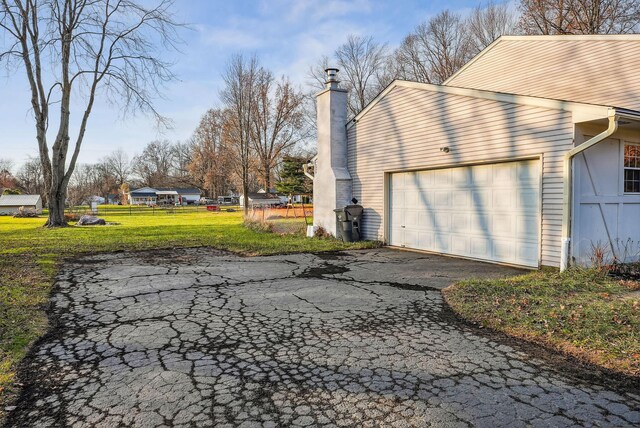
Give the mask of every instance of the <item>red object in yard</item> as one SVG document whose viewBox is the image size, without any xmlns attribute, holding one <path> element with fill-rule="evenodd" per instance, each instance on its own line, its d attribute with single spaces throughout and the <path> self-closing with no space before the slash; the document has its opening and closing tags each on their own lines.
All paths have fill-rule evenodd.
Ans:
<svg viewBox="0 0 640 428">
<path fill-rule="evenodd" d="M 213 212 L 220 211 L 220 207 L 217 205 L 207 205 L 207 210 Z"/>
</svg>

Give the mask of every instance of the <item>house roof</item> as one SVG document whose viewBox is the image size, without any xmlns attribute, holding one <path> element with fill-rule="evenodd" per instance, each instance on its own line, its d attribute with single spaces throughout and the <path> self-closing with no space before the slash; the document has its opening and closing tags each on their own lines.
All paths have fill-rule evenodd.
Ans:
<svg viewBox="0 0 640 428">
<path fill-rule="evenodd" d="M 640 80 L 637 73 L 640 68 L 640 35 L 601 35 L 517 36 L 501 36 L 446 81 L 443 85 L 468 88 L 584 103 L 617 107 L 638 111 L 640 107 Z"/>
<path fill-rule="evenodd" d="M 537 97 L 483 90 L 455 87 L 398 80 L 395 80 L 386 88 L 346 125 L 348 129 L 353 126 L 361 119 L 378 103 L 390 92 L 397 87 L 404 87 L 424 90 L 426 91 L 470 97 L 517 104 L 565 111 L 569 111 L 575 113 L 574 121 L 585 121 L 605 118 L 612 114 L 614 107 L 606 105 L 600 105 Z M 631 116 L 640 116 L 640 112 L 629 110 L 624 111 Z"/>
<path fill-rule="evenodd" d="M 180 195 L 199 195 L 202 193 L 200 189 L 196 188 L 184 188 L 162 187 L 154 188 L 146 187 L 135 189 L 130 191 L 130 194 L 135 194 L 139 195 L 142 194 L 146 195 L 169 194 L 165 192 L 175 192 Z M 170 194 L 176 194 L 172 193 Z"/>
<path fill-rule="evenodd" d="M 183 195 L 187 194 L 190 195 L 199 195 L 202 193 L 200 189 L 194 187 L 192 188 L 184 188 L 164 187 L 158 187 L 160 188 L 156 188 L 156 190 L 161 191 L 176 191 L 178 194 Z"/>
<path fill-rule="evenodd" d="M 260 199 L 264 200 L 269 199 L 278 199 L 280 198 L 276 195 L 268 193 L 248 193 L 248 197 L 253 200 L 257 200 Z"/>
<path fill-rule="evenodd" d="M 0 195 L 0 206 L 28 206 L 37 205 L 40 200 L 41 202 L 41 195 Z"/>
</svg>

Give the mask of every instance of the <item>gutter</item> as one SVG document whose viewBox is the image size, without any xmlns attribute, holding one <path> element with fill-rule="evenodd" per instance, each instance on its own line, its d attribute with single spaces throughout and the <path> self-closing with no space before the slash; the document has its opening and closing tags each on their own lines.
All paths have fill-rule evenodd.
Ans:
<svg viewBox="0 0 640 428">
<path fill-rule="evenodd" d="M 609 124 L 606 130 L 566 153 L 564 159 L 564 179 L 562 233 L 560 271 L 564 271 L 569 267 L 571 230 L 573 174 L 572 167 L 572 160 L 576 155 L 597 144 L 609 137 L 618 130 L 618 120 L 619 116 L 615 109 L 609 109 L 608 116 Z"/>
</svg>

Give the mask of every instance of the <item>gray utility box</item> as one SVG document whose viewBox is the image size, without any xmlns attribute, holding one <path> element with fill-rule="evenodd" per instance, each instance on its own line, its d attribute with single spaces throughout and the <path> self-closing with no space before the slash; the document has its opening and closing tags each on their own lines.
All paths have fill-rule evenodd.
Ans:
<svg viewBox="0 0 640 428">
<path fill-rule="evenodd" d="M 363 211 L 363 207 L 360 205 L 348 205 L 348 206 L 334 210 L 338 226 L 337 229 L 338 237 L 345 242 L 352 242 L 361 240 L 361 222 Z"/>
</svg>

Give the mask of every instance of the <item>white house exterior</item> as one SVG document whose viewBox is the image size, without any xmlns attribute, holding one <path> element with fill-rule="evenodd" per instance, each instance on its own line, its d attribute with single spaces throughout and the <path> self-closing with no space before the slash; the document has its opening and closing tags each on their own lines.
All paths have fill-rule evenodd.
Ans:
<svg viewBox="0 0 640 428">
<path fill-rule="evenodd" d="M 346 101 L 330 77 L 326 90 L 318 95 L 318 157 L 315 168 L 314 193 L 314 224 L 335 233 L 336 225 L 333 210 L 355 197 L 365 208 L 362 230 L 366 239 L 379 239 L 390 245 L 522 266 L 565 266 L 571 262 L 587 264 L 595 246 L 604 247 L 609 254 L 623 258 L 621 243 L 628 242 L 640 250 L 640 79 L 629 74 L 640 61 L 640 36 L 549 36 L 545 37 L 504 37 L 495 42 L 443 85 L 395 81 L 350 122 L 346 123 Z M 610 73 L 612 78 L 617 68 L 627 90 L 597 75 Z M 568 67 L 576 72 L 570 77 L 562 75 Z M 565 59 L 566 52 L 573 52 L 570 62 Z M 542 66 L 545 78 L 536 69 Z"/>
<path fill-rule="evenodd" d="M 0 215 L 12 215 L 17 214 L 22 207 L 27 211 L 36 213 L 37 214 L 42 214 L 42 199 L 40 195 L 0 195 Z"/>
<path fill-rule="evenodd" d="M 255 193 L 248 193 L 248 201 L 249 207 L 266 207 L 279 206 L 283 204 L 282 199 L 278 196 L 274 194 L 270 193 L 260 192 Z M 244 207 L 244 195 L 240 195 L 239 200 L 240 207 Z"/>
<path fill-rule="evenodd" d="M 197 188 L 156 188 L 144 187 L 137 189 L 131 190 L 128 195 L 129 204 L 134 205 L 152 205 L 164 203 L 184 203 L 191 204 L 199 202 L 202 192 Z"/>
</svg>

